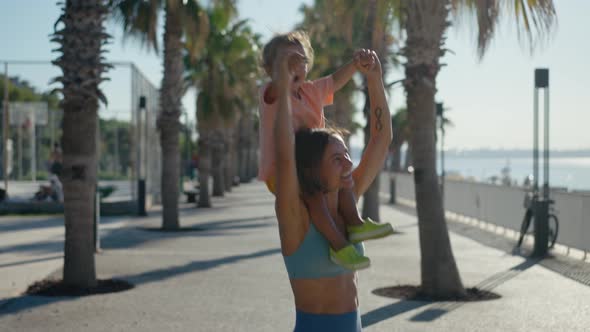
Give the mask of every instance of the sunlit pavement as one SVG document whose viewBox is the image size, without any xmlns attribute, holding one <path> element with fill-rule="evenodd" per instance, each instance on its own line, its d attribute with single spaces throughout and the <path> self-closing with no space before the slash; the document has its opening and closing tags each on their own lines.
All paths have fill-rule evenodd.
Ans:
<svg viewBox="0 0 590 332">
<path fill-rule="evenodd" d="M 0 217 L 0 297 L 0 331 L 291 331 L 294 323 L 294 306 L 287 276 L 280 253 L 277 228 L 272 197 L 260 182 L 237 186 L 223 198 L 214 198 L 212 209 L 199 209 L 185 203 L 181 207 L 183 232 L 163 233 L 151 230 L 160 226 L 159 210 L 150 211 L 149 217 L 104 218 L 101 226 L 102 252 L 96 256 L 99 278 L 119 278 L 133 283 L 135 288 L 126 292 L 77 298 L 13 297 L 31 282 L 59 271 L 63 245 L 63 221 L 58 217 Z M 490 290 L 502 296 L 498 300 L 470 303 L 401 301 L 374 295 L 373 289 L 403 284 L 417 285 L 421 277 L 417 227 L 415 216 L 383 204 L 380 218 L 393 224 L 401 233 L 387 238 L 366 243 L 367 253 L 372 260 L 372 267 L 359 273 L 359 293 L 364 331 L 584 331 L 590 322 L 590 287 L 569 279 L 538 264 L 451 232 L 454 253 L 465 285 Z"/>
</svg>

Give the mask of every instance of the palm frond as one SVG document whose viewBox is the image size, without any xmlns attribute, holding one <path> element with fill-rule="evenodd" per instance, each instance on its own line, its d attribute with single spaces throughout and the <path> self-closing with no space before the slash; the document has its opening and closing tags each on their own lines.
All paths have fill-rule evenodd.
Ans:
<svg viewBox="0 0 590 332">
<path fill-rule="evenodd" d="M 516 24 L 517 35 L 520 42 L 527 45 L 531 53 L 539 43 L 548 37 L 557 21 L 557 18 L 553 0 L 514 0 L 510 1 L 490 0 L 452 0 L 451 2 L 453 17 L 456 23 L 464 24 L 464 19 L 469 17 L 474 18 L 477 28 L 477 50 L 478 56 L 481 60 L 485 54 L 494 35 L 498 25 L 502 19 L 511 18 Z M 466 23 L 471 26 L 471 20 Z"/>
<path fill-rule="evenodd" d="M 260 75 L 258 64 L 258 54 L 260 46 L 260 36 L 253 33 L 246 20 L 235 21 L 232 19 L 226 23 L 227 14 L 221 14 L 222 8 L 215 7 L 207 9 L 211 29 L 205 42 L 201 56 L 193 62 L 188 54 L 184 57 L 187 70 L 185 76 L 185 82 L 192 81 L 199 91 L 197 107 L 197 117 L 200 121 L 204 121 L 206 127 L 212 128 L 223 123 L 227 126 L 233 123 L 241 113 L 248 111 L 255 107 L 257 101 L 255 97 L 257 79 Z"/>
<path fill-rule="evenodd" d="M 196 0 L 188 0 L 182 7 L 181 16 L 184 33 L 186 48 L 193 60 L 196 59 L 202 50 L 206 40 L 210 32 L 210 22 L 209 17 Z"/>
<path fill-rule="evenodd" d="M 162 0 L 110 0 L 108 6 L 111 8 L 113 19 L 123 27 L 124 34 L 124 38 L 131 37 L 136 38 L 142 45 L 153 49 L 157 52 L 159 48 L 157 32 L 158 22 L 158 14 L 163 7 Z"/>
<path fill-rule="evenodd" d="M 553 30 L 557 23 L 557 14 L 555 9 L 553 0 L 515 0 L 507 3 L 507 12 L 513 12 L 516 20 L 518 38 L 522 41 L 524 33 L 531 53 L 537 45 L 542 41 L 548 38 Z"/>
</svg>

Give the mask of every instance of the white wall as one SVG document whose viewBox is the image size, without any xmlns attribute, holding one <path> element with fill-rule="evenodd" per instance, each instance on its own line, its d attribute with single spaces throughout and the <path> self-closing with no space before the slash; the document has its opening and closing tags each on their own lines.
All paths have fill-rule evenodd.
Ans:
<svg viewBox="0 0 590 332">
<path fill-rule="evenodd" d="M 452 180 L 446 180 L 445 185 L 445 209 L 450 212 L 471 217 L 517 231 L 520 227 L 524 213 L 523 203 L 526 191 L 519 187 L 508 187 L 482 183 Z M 585 251 L 590 251 L 590 195 L 560 192 L 552 192 L 551 196 L 555 201 L 555 213 L 559 220 L 559 231 L 557 243 Z M 396 173 L 397 197 L 413 201 L 415 199 L 413 178 L 411 174 Z M 389 192 L 388 187 L 383 187 L 380 191 Z"/>
</svg>

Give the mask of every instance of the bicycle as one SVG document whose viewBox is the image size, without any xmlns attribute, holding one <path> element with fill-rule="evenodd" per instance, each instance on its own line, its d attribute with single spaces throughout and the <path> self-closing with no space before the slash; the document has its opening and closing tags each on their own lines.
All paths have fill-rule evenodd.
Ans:
<svg viewBox="0 0 590 332">
<path fill-rule="evenodd" d="M 530 192 L 525 195 L 524 204 L 526 211 L 521 225 L 519 238 L 516 247 L 520 247 L 523 241 L 524 237 L 527 233 L 532 221 L 534 220 L 534 213 L 533 208 L 536 202 L 539 198 L 537 193 L 530 193 Z M 548 248 L 552 249 L 554 247 L 556 239 L 558 235 L 559 225 L 559 221 L 557 217 L 554 212 L 554 205 L 555 201 L 551 199 L 549 201 L 549 211 Z"/>
</svg>

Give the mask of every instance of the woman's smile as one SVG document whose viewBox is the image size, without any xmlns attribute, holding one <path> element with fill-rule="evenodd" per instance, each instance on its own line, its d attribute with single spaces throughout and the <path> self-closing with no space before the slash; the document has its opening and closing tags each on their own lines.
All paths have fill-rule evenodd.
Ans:
<svg viewBox="0 0 590 332">
<path fill-rule="evenodd" d="M 350 171 L 345 174 L 341 176 L 341 178 L 342 184 L 348 187 L 352 186 L 354 182 L 353 183 L 352 172 Z"/>
</svg>

